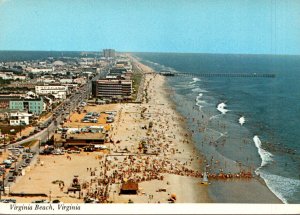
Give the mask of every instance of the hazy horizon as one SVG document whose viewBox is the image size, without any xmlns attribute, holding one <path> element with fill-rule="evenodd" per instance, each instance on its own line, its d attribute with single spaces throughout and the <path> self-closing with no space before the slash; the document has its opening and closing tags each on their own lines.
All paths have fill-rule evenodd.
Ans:
<svg viewBox="0 0 300 215">
<path fill-rule="evenodd" d="M 160 51 L 123 51 L 115 50 L 117 54 L 118 53 L 159 53 L 181 54 L 197 54 L 216 55 L 256 55 L 275 56 L 300 56 L 300 54 L 256 54 L 238 53 L 214 53 L 196 52 L 170 52 L 164 51 L 166 52 Z M 95 53 L 100 53 L 103 51 L 101 50 L 97 50 L 99 51 L 93 50 L 88 50 L 90 51 L 84 50 L 0 50 L 0 52 L 77 52 Z"/>
</svg>

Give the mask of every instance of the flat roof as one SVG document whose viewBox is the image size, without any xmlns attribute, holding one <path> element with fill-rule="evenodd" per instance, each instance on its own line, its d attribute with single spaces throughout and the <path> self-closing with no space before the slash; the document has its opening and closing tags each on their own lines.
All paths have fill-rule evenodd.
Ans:
<svg viewBox="0 0 300 215">
<path fill-rule="evenodd" d="M 105 134 L 99 133 L 82 133 L 78 134 L 68 134 L 66 139 L 77 139 L 81 140 L 88 139 L 103 139 L 105 138 Z"/>
<path fill-rule="evenodd" d="M 116 84 L 121 82 L 122 83 L 132 83 L 132 80 L 121 80 L 123 79 L 117 80 L 111 80 L 105 79 L 101 79 L 96 82 L 101 83 L 116 83 Z"/>
<path fill-rule="evenodd" d="M 18 99 L 12 99 L 12 101 L 44 101 L 41 99 L 28 99 L 22 98 L 24 99 L 20 98 Z"/>
</svg>

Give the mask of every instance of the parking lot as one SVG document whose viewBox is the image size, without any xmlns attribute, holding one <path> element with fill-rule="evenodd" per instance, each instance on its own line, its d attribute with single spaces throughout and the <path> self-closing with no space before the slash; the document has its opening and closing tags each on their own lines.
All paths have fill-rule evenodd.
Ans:
<svg viewBox="0 0 300 215">
<path fill-rule="evenodd" d="M 18 176 L 21 176 L 25 174 L 25 168 L 30 165 L 31 162 L 36 153 L 28 148 L 24 148 L 23 146 L 18 146 L 20 147 L 12 147 L 8 148 L 6 152 L 2 154 L 2 160 L 0 164 L 0 176 L 4 177 L 5 175 L 6 179 L 5 181 L 6 187 L 11 185 L 11 183 L 15 182 Z"/>
<path fill-rule="evenodd" d="M 114 122 L 114 117 L 112 116 L 116 115 L 116 105 L 105 105 L 105 107 L 101 105 L 96 105 L 94 106 L 88 105 L 84 107 L 79 111 L 73 111 L 70 115 L 70 117 L 67 117 L 66 121 L 63 125 L 63 127 L 78 128 L 82 128 L 88 126 L 105 126 L 105 129 L 108 130 L 110 129 L 110 123 Z"/>
</svg>

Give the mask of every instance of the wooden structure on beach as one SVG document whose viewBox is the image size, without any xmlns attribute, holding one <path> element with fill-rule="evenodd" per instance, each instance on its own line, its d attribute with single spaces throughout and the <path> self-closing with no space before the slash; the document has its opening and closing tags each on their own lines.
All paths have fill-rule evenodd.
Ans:
<svg viewBox="0 0 300 215">
<path fill-rule="evenodd" d="M 104 144 L 105 140 L 105 134 L 99 133 L 90 133 L 86 134 L 72 134 L 67 135 L 66 140 L 65 138 L 64 145 L 65 147 L 78 146 L 85 147 L 83 146 L 88 146 L 92 144 L 94 145 L 97 144 Z"/>
<path fill-rule="evenodd" d="M 128 181 L 122 184 L 120 191 L 120 194 L 130 194 L 134 195 L 137 194 L 138 188 L 138 183 L 135 182 L 131 180 Z"/>
</svg>

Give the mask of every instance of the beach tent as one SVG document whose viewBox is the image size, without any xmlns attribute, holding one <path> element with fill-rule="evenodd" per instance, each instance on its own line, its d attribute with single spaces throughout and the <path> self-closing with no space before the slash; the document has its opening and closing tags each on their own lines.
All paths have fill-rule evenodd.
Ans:
<svg viewBox="0 0 300 215">
<path fill-rule="evenodd" d="M 128 181 L 123 183 L 121 187 L 120 194 L 130 194 L 134 195 L 137 194 L 138 188 L 138 183 L 135 182 L 131 180 Z"/>
</svg>

